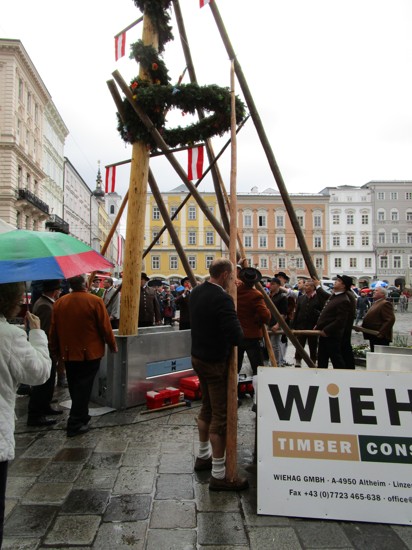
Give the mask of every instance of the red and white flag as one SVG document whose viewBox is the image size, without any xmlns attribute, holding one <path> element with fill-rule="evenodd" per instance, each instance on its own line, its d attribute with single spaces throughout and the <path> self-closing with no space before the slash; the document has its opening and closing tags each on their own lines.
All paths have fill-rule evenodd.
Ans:
<svg viewBox="0 0 412 550">
<path fill-rule="evenodd" d="M 200 8 L 204 7 L 204 6 L 210 2 L 210 0 L 200 0 Z"/>
<path fill-rule="evenodd" d="M 117 265 L 119 266 L 123 265 L 123 239 L 121 235 L 119 233 L 117 241 L 118 248 L 117 249 Z"/>
<path fill-rule="evenodd" d="M 123 32 L 116 36 L 115 37 L 115 59 L 116 61 L 122 57 L 125 56 L 126 38 L 126 32 Z"/>
<path fill-rule="evenodd" d="M 105 193 L 114 192 L 115 190 L 116 170 L 116 166 L 108 166 L 110 167 L 106 167 L 105 188 Z"/>
<path fill-rule="evenodd" d="M 188 149 L 188 180 L 200 179 L 202 176 L 203 170 L 204 150 L 204 146 Z"/>
</svg>

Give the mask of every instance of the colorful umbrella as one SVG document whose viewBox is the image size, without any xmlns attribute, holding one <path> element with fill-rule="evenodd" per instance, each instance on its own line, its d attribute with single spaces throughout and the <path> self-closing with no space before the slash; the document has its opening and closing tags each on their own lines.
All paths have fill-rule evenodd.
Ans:
<svg viewBox="0 0 412 550">
<path fill-rule="evenodd" d="M 114 265 L 87 245 L 73 237 L 62 233 L 19 230 L 15 230 L 0 235 L 0 283 L 52 279 L 66 279 L 76 275 L 90 271 L 111 269 Z"/>
<path fill-rule="evenodd" d="M 378 280 L 379 281 L 372 282 L 370 286 L 373 290 L 374 289 L 377 287 L 387 287 L 388 285 L 388 283 L 384 281 Z"/>
</svg>

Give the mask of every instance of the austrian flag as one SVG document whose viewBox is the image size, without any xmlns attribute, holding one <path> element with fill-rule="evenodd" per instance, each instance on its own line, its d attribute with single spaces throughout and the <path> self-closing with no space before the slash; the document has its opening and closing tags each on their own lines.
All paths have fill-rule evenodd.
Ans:
<svg viewBox="0 0 412 550">
<path fill-rule="evenodd" d="M 116 61 L 122 57 L 125 56 L 126 36 L 126 31 L 115 36 L 115 59 Z"/>
<path fill-rule="evenodd" d="M 105 186 L 105 193 L 114 192 L 115 190 L 116 168 L 116 166 L 108 166 L 110 167 L 106 167 Z"/>
<path fill-rule="evenodd" d="M 200 0 L 200 8 L 204 7 L 207 4 L 212 0 Z"/>
<path fill-rule="evenodd" d="M 203 171 L 204 147 L 203 146 L 199 146 L 199 147 L 188 149 L 188 180 L 201 179 Z"/>
</svg>

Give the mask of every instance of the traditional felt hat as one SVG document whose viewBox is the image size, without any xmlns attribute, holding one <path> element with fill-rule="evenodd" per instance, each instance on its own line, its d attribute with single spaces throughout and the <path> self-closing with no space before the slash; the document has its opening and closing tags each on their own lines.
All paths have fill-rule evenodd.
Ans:
<svg viewBox="0 0 412 550">
<path fill-rule="evenodd" d="M 60 279 L 56 280 L 44 280 L 43 283 L 43 292 L 49 292 L 62 289 L 61 288 L 61 280 Z"/>
<path fill-rule="evenodd" d="M 281 286 L 282 284 L 281 280 L 277 277 L 275 277 L 270 280 L 270 283 L 275 283 Z"/>
<path fill-rule="evenodd" d="M 150 279 L 145 272 L 142 272 L 141 275 L 141 279 L 145 279 L 143 280 L 149 281 Z"/>
<path fill-rule="evenodd" d="M 277 277 L 283 277 L 288 283 L 290 279 L 284 272 L 281 271 L 277 273 L 276 272 L 274 276 Z"/>
<path fill-rule="evenodd" d="M 262 277 L 262 274 L 257 269 L 250 267 L 245 268 L 241 269 L 238 276 L 241 281 L 247 284 L 253 285 L 260 281 Z"/>
<path fill-rule="evenodd" d="M 353 285 L 353 278 L 346 275 L 337 275 L 337 279 L 341 280 L 344 284 L 348 291 L 349 290 L 350 290 L 352 285 Z"/>
</svg>

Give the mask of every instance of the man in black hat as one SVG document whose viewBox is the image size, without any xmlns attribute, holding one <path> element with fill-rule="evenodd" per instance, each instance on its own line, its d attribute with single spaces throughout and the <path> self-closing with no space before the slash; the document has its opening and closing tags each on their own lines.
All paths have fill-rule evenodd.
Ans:
<svg viewBox="0 0 412 550">
<path fill-rule="evenodd" d="M 180 312 L 179 317 L 179 330 L 187 330 L 191 328 L 190 323 L 190 295 L 192 288 L 189 277 L 184 277 L 181 281 L 181 286 L 185 289 L 179 293 L 176 299 L 175 303 Z"/>
<path fill-rule="evenodd" d="M 27 426 L 40 427 L 50 426 L 56 423 L 56 419 L 48 419 L 47 416 L 53 416 L 62 414 L 61 410 L 52 409 L 51 404 L 54 390 L 57 364 L 56 359 L 52 357 L 52 365 L 49 379 L 43 384 L 32 387 L 31 393 L 28 405 L 28 413 Z M 43 290 L 41 295 L 36 301 L 33 307 L 33 313 L 40 318 L 41 329 L 49 336 L 53 307 L 55 301 L 59 298 L 61 291 L 61 280 L 45 280 L 41 282 Z"/>
<path fill-rule="evenodd" d="M 353 309 L 351 301 L 348 295 L 352 285 L 352 278 L 345 275 L 337 276 L 335 281 L 332 293 L 321 312 L 315 328 L 321 331 L 319 339 L 318 356 L 318 368 L 328 368 L 328 363 L 330 359 L 334 368 L 344 369 L 347 368 L 342 352 L 342 347 L 345 329 L 347 328 Z M 319 280 L 314 282 L 319 284 Z"/>
<path fill-rule="evenodd" d="M 138 327 L 146 327 L 161 323 L 161 316 L 160 305 L 158 300 L 156 291 L 147 284 L 150 279 L 145 272 L 141 272 L 141 284 L 139 310 Z"/>
</svg>

